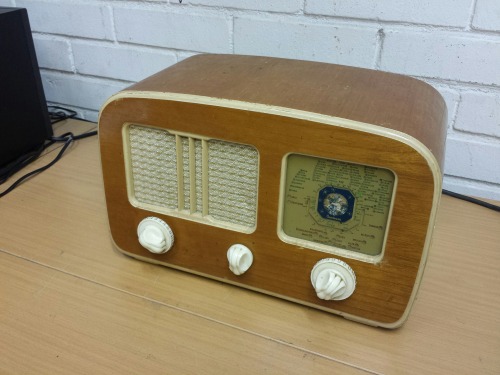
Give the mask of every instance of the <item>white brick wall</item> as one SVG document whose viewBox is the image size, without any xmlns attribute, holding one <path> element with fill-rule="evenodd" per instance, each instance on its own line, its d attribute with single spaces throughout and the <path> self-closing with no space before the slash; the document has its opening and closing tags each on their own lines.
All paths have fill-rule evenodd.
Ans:
<svg viewBox="0 0 500 375">
<path fill-rule="evenodd" d="M 30 23 L 32 31 L 46 33 L 88 38 L 112 40 L 113 36 L 111 10 L 108 6 L 88 4 L 82 1 L 76 4 L 70 1 L 50 2 L 46 2 L 26 0 L 15 0 L 16 6 L 28 8 Z"/>
<path fill-rule="evenodd" d="M 260 55 L 318 61 L 367 67 L 372 64 L 377 42 L 377 28 L 355 27 L 348 25 L 339 26 L 315 22 L 297 22 L 293 20 L 283 19 L 278 22 L 273 19 L 259 19 L 235 17 L 234 24 L 234 54 Z"/>
<path fill-rule="evenodd" d="M 391 21 L 399 23 L 412 23 L 428 25 L 453 26 L 459 27 L 466 25 L 469 18 L 471 0 L 442 0 L 438 1 L 430 0 L 398 0 L 394 1 L 368 0 L 352 0 L 348 1 L 322 0 L 307 0 L 305 9 L 307 13 L 314 14 L 357 19 L 362 19 L 386 21 Z"/>
<path fill-rule="evenodd" d="M 92 109 L 97 111 L 108 98 L 115 93 L 125 88 L 129 84 L 122 82 L 117 82 L 104 79 L 99 79 L 71 74 L 63 74 L 56 72 L 43 72 L 42 75 L 43 86 L 48 100 L 52 102 L 71 105 L 86 109 Z"/>
<path fill-rule="evenodd" d="M 445 187 L 458 192 L 500 200 L 500 0 L 397 0 L 393 1 L 367 0 L 238 0 L 157 0 L 145 1 L 119 0 L 0 0 L 1 6 L 19 6 L 28 8 L 45 89 L 48 101 L 76 109 L 84 117 L 95 119 L 100 106 L 110 95 L 132 83 L 187 57 L 200 52 L 266 55 L 337 63 L 390 71 L 410 75 L 430 83 L 443 95 L 448 106 L 449 124 L 445 172 Z"/>
<path fill-rule="evenodd" d="M 497 0 L 477 0 L 476 11 L 474 14 L 472 26 L 475 29 L 483 30 L 500 31 L 500 2 Z"/>
<path fill-rule="evenodd" d="M 493 137 L 500 138 L 500 93 L 493 94 L 475 91 L 464 91 L 461 96 L 460 106 L 457 115 L 457 119 L 455 125 L 455 129 L 466 132 L 480 134 Z M 500 163 L 500 159 L 496 161 Z"/>
<path fill-rule="evenodd" d="M 380 69 L 410 75 L 489 85 L 500 85 L 500 38 L 476 35 L 468 36 L 456 35 L 456 32 L 430 30 L 425 32 L 404 30 L 386 31 L 381 58 Z"/>
<path fill-rule="evenodd" d="M 114 17 L 117 41 L 122 42 L 155 46 L 172 49 L 202 52 L 231 53 L 231 18 L 214 14 L 200 14 L 185 11 L 181 12 L 154 10 L 146 10 L 131 8 L 115 8 Z"/>
<path fill-rule="evenodd" d="M 62 39 L 58 37 L 41 35 L 42 36 L 35 36 L 34 39 L 35 48 L 37 52 L 38 67 L 62 71 L 73 71 L 73 57 L 71 51 L 71 44 L 68 40 Z"/>
<path fill-rule="evenodd" d="M 75 41 L 72 45 L 76 72 L 82 74 L 128 81 L 138 81 L 171 65 L 177 62 L 176 56 L 173 52 L 157 50 L 157 49 L 152 50 L 142 47 L 118 46 L 114 45 L 83 41 Z M 96 55 L 102 58 L 96 59 Z"/>
</svg>

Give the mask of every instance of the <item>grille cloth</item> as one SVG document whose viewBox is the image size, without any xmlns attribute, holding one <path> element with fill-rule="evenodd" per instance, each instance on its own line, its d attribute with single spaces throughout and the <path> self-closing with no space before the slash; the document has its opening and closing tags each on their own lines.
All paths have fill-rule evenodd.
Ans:
<svg viewBox="0 0 500 375">
<path fill-rule="evenodd" d="M 208 216 L 216 222 L 239 225 L 252 229 L 256 223 L 258 166 L 258 151 L 251 146 L 216 140 L 206 140 L 208 164 L 208 171 L 203 171 L 203 143 L 200 139 L 181 136 L 179 144 L 182 160 L 177 159 L 177 136 L 166 131 L 132 124 L 128 129 L 130 145 L 130 160 L 133 195 L 138 202 L 166 209 L 180 211 L 184 214 L 202 215 L 204 203 L 208 205 Z M 203 173 L 208 173 L 207 194 L 203 195 Z M 181 172 L 182 176 L 178 176 L 177 163 L 182 163 Z M 179 194 L 183 196 L 184 204 L 182 208 Z M 194 156 L 194 164 L 190 160 L 190 154 Z M 195 186 L 191 186 L 192 177 L 194 178 Z M 208 198 L 208 202 L 203 202 L 204 196 Z M 195 202 L 191 202 L 191 197 L 195 197 Z M 191 170 L 190 165 L 194 165 L 194 170 Z"/>
</svg>

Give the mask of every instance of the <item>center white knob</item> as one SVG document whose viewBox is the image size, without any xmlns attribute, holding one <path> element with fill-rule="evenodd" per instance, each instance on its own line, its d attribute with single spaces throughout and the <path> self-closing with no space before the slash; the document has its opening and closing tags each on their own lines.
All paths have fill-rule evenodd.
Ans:
<svg viewBox="0 0 500 375">
<path fill-rule="evenodd" d="M 228 249 L 227 254 L 227 258 L 229 263 L 229 267 L 232 272 L 236 275 L 240 275 L 246 272 L 251 266 L 253 262 L 253 255 L 249 248 L 243 245 L 239 244 L 234 244 Z"/>
</svg>

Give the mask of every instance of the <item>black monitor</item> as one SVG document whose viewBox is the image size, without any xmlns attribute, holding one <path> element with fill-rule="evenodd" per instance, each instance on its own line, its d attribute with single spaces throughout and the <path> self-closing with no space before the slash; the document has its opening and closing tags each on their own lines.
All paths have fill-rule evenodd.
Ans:
<svg viewBox="0 0 500 375">
<path fill-rule="evenodd" d="M 23 155 L 37 149 L 53 134 L 49 118 L 48 111 L 32 37 L 27 10 L 22 8 L 16 8 L 0 7 L 0 168 L 13 162 Z"/>
</svg>

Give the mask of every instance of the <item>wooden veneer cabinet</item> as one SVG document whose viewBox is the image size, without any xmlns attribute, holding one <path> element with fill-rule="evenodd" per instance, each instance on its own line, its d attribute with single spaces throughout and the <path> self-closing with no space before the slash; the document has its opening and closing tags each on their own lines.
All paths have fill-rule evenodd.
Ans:
<svg viewBox="0 0 500 375">
<path fill-rule="evenodd" d="M 110 228 L 114 243 L 119 250 L 139 259 L 172 267 L 266 293 L 334 313 L 368 324 L 390 328 L 399 327 L 407 318 L 423 273 L 440 195 L 446 128 L 446 105 L 437 91 L 427 84 L 409 77 L 365 69 L 321 63 L 263 57 L 228 55 L 199 55 L 187 59 L 146 79 L 111 97 L 102 108 L 99 123 L 100 150 Z M 310 272 L 318 262 L 331 257 L 345 263 L 355 276 L 355 290 L 348 298 L 337 300 L 319 299 Z M 304 191 L 303 201 L 291 202 L 290 155 L 313 158 L 348 170 L 343 178 L 325 177 L 318 182 L 313 171 L 308 170 L 310 185 L 298 187 Z M 167 223 L 175 238 L 171 250 L 161 254 L 147 251 L 138 240 L 138 224 L 151 215 Z M 374 252 L 359 250 L 355 241 L 338 239 L 355 228 L 368 228 L 371 214 L 382 211 L 378 247 Z M 251 249 L 253 262 L 246 272 L 236 275 L 228 266 L 227 250 L 236 243 Z M 391 171 L 390 190 L 354 182 L 346 177 L 365 169 Z M 320 210 L 324 189 L 349 197 L 352 201 L 343 205 L 350 215 L 325 214 Z M 290 234 L 284 223 L 290 215 L 287 206 L 304 205 L 304 217 L 294 217 L 297 226 L 311 225 L 300 235 Z M 256 169 L 245 184 L 239 173 L 251 163 Z M 210 151 L 213 144 L 222 144 L 217 168 Z M 317 224 L 330 237 L 326 240 L 313 233 Z M 383 196 L 387 201 L 375 200 L 372 206 L 362 196 Z M 236 149 L 255 153 L 249 162 Z M 239 218 L 249 214 L 251 219 L 241 225 Z M 359 229 L 359 233 L 368 237 L 372 231 Z M 219 189 L 219 201 L 213 195 L 217 185 Z M 214 211 L 222 211 L 221 220 Z"/>
</svg>

